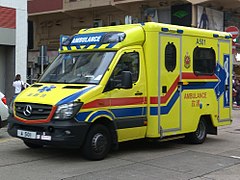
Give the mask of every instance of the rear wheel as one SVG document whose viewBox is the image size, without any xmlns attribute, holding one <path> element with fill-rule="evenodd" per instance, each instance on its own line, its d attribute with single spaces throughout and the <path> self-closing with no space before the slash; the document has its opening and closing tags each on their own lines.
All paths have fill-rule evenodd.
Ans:
<svg viewBox="0 0 240 180">
<path fill-rule="evenodd" d="M 207 129 L 206 124 L 203 120 L 202 118 L 199 122 L 197 130 L 195 132 L 187 134 L 185 140 L 186 138 L 187 142 L 194 144 L 201 144 L 205 141 L 207 133 Z"/>
<path fill-rule="evenodd" d="M 42 145 L 35 144 L 30 142 L 24 141 L 24 144 L 28 147 L 34 149 L 41 148 L 44 146 Z"/>
<path fill-rule="evenodd" d="M 111 138 L 110 133 L 107 127 L 103 125 L 99 124 L 95 125 L 90 129 L 90 130 L 87 135 L 86 140 L 83 147 L 83 154 L 85 158 L 92 160 L 100 160 L 105 158 L 110 150 L 111 146 Z"/>
</svg>

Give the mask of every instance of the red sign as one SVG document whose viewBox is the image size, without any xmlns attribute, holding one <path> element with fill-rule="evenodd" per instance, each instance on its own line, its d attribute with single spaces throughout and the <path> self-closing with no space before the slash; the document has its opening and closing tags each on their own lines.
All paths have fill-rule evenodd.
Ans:
<svg viewBox="0 0 240 180">
<path fill-rule="evenodd" d="M 239 29 L 235 26 L 230 26 L 228 27 L 227 27 L 225 31 L 231 34 L 232 34 L 232 39 L 236 39 L 238 37 L 239 33 Z"/>
</svg>

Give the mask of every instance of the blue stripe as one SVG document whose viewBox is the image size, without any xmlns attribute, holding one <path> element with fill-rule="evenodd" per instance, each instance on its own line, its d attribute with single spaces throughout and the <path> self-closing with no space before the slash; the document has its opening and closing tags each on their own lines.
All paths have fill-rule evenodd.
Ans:
<svg viewBox="0 0 240 180">
<path fill-rule="evenodd" d="M 158 115 L 158 107 L 150 107 L 150 115 Z"/>
<path fill-rule="evenodd" d="M 113 113 L 117 118 L 122 117 L 137 116 L 141 116 L 143 112 L 143 108 L 139 107 L 141 108 L 129 108 L 113 109 L 111 110 Z"/>
<path fill-rule="evenodd" d="M 95 87 L 96 86 L 91 86 L 93 87 L 89 87 L 85 89 L 71 95 L 63 99 L 56 104 L 59 105 L 72 102 L 80 96 L 84 94 L 90 90 L 91 89 Z"/>
<path fill-rule="evenodd" d="M 117 43 L 116 41 L 116 43 L 112 43 L 107 46 L 106 48 L 110 48 L 114 47 Z"/>
<path fill-rule="evenodd" d="M 86 49 L 92 44 L 88 44 L 86 45 L 85 45 L 84 49 Z"/>
<path fill-rule="evenodd" d="M 142 108 L 128 108 L 114 109 L 110 110 L 114 113 L 112 114 L 107 111 L 98 111 L 92 114 L 88 121 L 89 122 L 93 121 L 96 117 L 103 115 L 105 115 L 111 117 L 113 119 L 115 119 L 116 116 L 117 118 L 124 117 L 130 117 L 146 115 L 146 107 Z M 87 112 L 82 112 L 77 114 L 76 117 L 77 121 L 85 121 L 88 116 L 93 112 L 91 111 Z"/>
<path fill-rule="evenodd" d="M 193 82 L 195 83 L 189 83 L 188 85 L 184 85 L 182 86 L 182 90 L 186 90 L 193 89 L 197 90 L 200 89 L 212 89 L 219 83 L 217 82 L 203 82 L 197 83 Z"/>
<path fill-rule="evenodd" d="M 180 94 L 178 90 L 176 90 L 176 91 L 171 99 L 167 105 L 168 106 L 162 106 L 161 109 L 161 114 L 165 114 L 169 113 L 169 112 L 177 100 L 179 98 Z"/>
<path fill-rule="evenodd" d="M 77 50 L 78 49 L 81 49 L 80 45 L 76 45 Z"/>
<path fill-rule="evenodd" d="M 78 120 L 76 121 L 85 121 L 85 120 L 89 115 L 91 112 L 92 111 L 88 112 L 83 112 L 79 113 L 74 117 Z"/>
<path fill-rule="evenodd" d="M 71 46 L 67 46 L 68 51 L 69 50 L 73 50 L 71 48 Z"/>
<path fill-rule="evenodd" d="M 103 44 L 98 44 L 93 48 L 98 48 Z"/>
<path fill-rule="evenodd" d="M 175 92 L 173 96 L 169 102 L 166 106 L 161 106 L 160 113 L 161 114 L 165 114 L 169 113 L 169 112 L 179 97 L 180 94 L 178 90 L 176 91 Z M 150 107 L 150 115 L 158 115 L 158 107 Z"/>
<path fill-rule="evenodd" d="M 102 115 L 106 115 L 112 118 L 113 120 L 114 118 L 114 117 L 110 112 L 104 111 L 99 111 L 97 112 L 92 115 L 91 116 L 88 121 L 91 122 L 92 122 L 93 119 L 97 117 Z"/>
</svg>

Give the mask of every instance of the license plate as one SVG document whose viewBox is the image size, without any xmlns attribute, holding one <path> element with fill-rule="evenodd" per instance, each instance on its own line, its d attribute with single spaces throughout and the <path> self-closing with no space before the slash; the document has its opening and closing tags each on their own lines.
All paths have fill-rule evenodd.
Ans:
<svg viewBox="0 0 240 180">
<path fill-rule="evenodd" d="M 36 139 L 37 137 L 37 133 L 36 132 L 28 131 L 21 130 L 17 130 L 17 136 L 20 137 L 31 139 Z"/>
</svg>

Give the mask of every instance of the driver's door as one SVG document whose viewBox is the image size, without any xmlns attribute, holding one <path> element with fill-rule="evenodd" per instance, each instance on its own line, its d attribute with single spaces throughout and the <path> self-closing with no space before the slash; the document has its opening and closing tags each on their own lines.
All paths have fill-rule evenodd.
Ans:
<svg viewBox="0 0 240 180">
<path fill-rule="evenodd" d="M 113 70 L 112 74 L 109 80 L 112 82 L 107 84 L 112 84 L 112 90 L 109 91 L 110 101 L 110 111 L 114 114 L 116 126 L 117 127 L 118 139 L 119 142 L 127 140 L 142 138 L 145 136 L 146 126 L 145 127 L 146 121 L 146 93 L 145 74 L 143 58 L 142 53 L 142 49 L 138 49 L 134 48 L 135 49 L 131 49 L 123 51 Z M 132 88 L 126 89 L 123 87 L 121 87 L 122 79 L 122 71 L 130 71 L 132 75 Z"/>
</svg>

